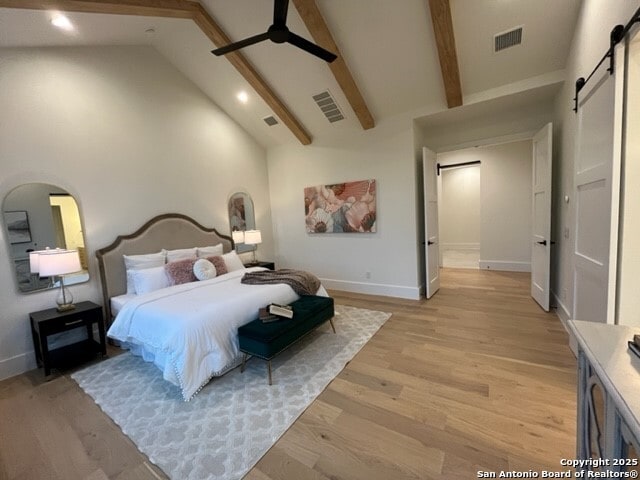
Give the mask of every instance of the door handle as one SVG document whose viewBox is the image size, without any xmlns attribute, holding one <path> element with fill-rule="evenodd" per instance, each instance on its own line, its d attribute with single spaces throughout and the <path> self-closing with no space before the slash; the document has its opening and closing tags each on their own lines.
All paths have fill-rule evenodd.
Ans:
<svg viewBox="0 0 640 480">
<path fill-rule="evenodd" d="M 543 241 L 538 241 L 535 243 L 546 246 L 547 245 L 547 241 L 545 240 L 541 240 Z"/>
<path fill-rule="evenodd" d="M 427 245 L 431 245 L 435 243 L 435 242 L 428 240 L 427 243 Z"/>
</svg>

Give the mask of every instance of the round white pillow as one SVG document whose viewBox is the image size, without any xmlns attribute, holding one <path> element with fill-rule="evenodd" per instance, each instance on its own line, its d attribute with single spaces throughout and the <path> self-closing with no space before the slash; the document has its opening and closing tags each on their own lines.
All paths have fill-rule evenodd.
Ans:
<svg viewBox="0 0 640 480">
<path fill-rule="evenodd" d="M 198 259 L 193 266 L 193 272 L 196 278 L 201 281 L 211 279 L 216 277 L 217 273 L 214 265 L 209 260 L 205 259 Z"/>
</svg>

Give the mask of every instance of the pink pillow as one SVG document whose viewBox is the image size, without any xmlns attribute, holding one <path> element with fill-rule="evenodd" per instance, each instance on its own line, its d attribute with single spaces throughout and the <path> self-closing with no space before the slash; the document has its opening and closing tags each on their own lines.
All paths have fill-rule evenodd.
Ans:
<svg viewBox="0 0 640 480">
<path fill-rule="evenodd" d="M 168 276 L 169 276 L 172 285 L 185 284 L 183 283 L 195 282 L 197 279 L 193 272 L 193 266 L 196 260 L 194 259 L 185 259 L 167 263 L 164 267 Z"/>
<path fill-rule="evenodd" d="M 222 256 L 212 256 L 205 258 L 209 261 L 215 266 L 217 276 L 219 276 L 228 273 L 228 271 L 226 265 Z"/>
</svg>

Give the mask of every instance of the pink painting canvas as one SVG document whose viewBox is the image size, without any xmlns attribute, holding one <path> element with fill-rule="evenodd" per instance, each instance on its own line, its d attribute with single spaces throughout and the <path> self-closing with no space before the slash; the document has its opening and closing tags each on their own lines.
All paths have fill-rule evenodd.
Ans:
<svg viewBox="0 0 640 480">
<path fill-rule="evenodd" d="M 307 233 L 348 233 L 352 232 L 371 233 L 376 232 L 376 180 L 371 180 L 356 181 L 308 187 L 304 189 L 305 213 L 305 220 Z"/>
</svg>

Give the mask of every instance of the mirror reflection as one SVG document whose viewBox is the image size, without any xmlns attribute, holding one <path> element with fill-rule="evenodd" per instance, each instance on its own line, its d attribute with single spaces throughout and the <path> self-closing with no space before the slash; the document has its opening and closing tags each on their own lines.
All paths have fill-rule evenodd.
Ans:
<svg viewBox="0 0 640 480">
<path fill-rule="evenodd" d="M 85 244 L 78 207 L 74 197 L 64 190 L 49 184 L 34 183 L 22 185 L 12 190 L 5 198 L 3 204 L 3 218 L 6 237 L 15 277 L 19 291 L 25 293 L 51 288 L 58 286 L 59 278 L 43 277 L 30 271 L 29 252 L 51 248 L 60 248 L 78 251 L 82 270 L 76 273 L 65 275 L 65 285 L 69 285 L 89 281 Z"/>
<path fill-rule="evenodd" d="M 236 192 L 229 197 L 228 208 L 230 227 L 231 232 L 233 232 L 252 230 L 256 229 L 254 208 L 252 200 L 249 194 L 242 192 Z M 235 249 L 239 253 L 254 251 L 257 246 L 236 242 Z"/>
</svg>

